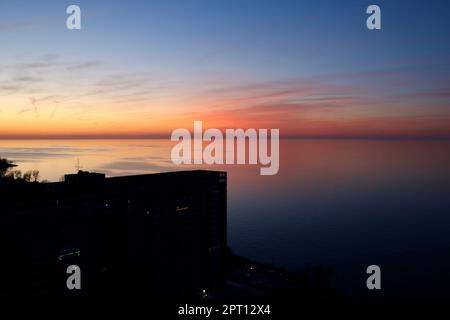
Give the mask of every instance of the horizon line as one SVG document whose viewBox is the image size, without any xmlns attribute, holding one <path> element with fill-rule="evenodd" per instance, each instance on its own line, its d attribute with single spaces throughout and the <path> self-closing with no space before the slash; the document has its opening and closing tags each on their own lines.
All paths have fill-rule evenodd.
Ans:
<svg viewBox="0 0 450 320">
<path fill-rule="evenodd" d="M 160 140 L 164 139 L 171 141 L 170 135 L 154 134 L 146 135 L 148 134 L 138 135 L 116 135 L 112 134 L 88 135 L 79 135 L 76 134 L 72 135 L 14 135 L 0 136 L 0 140 Z M 428 141 L 450 140 L 450 135 L 371 135 L 288 135 L 279 135 L 279 140 L 430 140 Z"/>
</svg>

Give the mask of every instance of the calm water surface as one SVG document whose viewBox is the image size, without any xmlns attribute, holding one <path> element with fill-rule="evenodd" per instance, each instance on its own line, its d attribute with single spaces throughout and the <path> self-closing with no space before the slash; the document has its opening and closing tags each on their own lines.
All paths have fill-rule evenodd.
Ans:
<svg viewBox="0 0 450 320">
<path fill-rule="evenodd" d="M 353 294 L 368 294 L 365 288 L 366 266 L 373 264 L 381 265 L 382 273 L 382 294 L 392 296 L 450 297 L 450 141 L 377 141 L 355 140 L 282 140 L 280 148 L 280 170 L 277 176 L 259 176 L 259 166 L 207 167 L 229 171 L 228 221 L 229 244 L 235 252 L 257 260 L 296 270 L 309 266 L 330 267 L 334 272 L 334 283 L 340 290 Z M 75 173 L 78 159 L 83 170 L 103 172 L 110 176 L 115 176 L 178 170 L 170 161 L 170 153 L 173 143 L 165 140 L 0 140 L 0 156 L 16 161 L 21 171 L 39 170 L 43 179 L 58 181 L 65 173 Z"/>
</svg>

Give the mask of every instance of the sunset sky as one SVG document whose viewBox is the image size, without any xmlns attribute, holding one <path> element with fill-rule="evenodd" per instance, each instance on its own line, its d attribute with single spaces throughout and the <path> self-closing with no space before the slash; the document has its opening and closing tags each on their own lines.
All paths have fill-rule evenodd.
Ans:
<svg viewBox="0 0 450 320">
<path fill-rule="evenodd" d="M 279 128 L 282 136 L 306 137 L 405 137 L 450 138 L 450 3 L 446 1 L 328 1 L 203 1 L 197 0 L 165 1 L 0 1 L 0 138 L 81 137 L 168 137 L 175 128 L 192 128 L 194 120 L 203 120 L 204 127 L 227 128 Z M 369 31 L 366 27 L 366 6 L 377 3 L 382 9 L 382 31 Z M 66 7 L 71 4 L 80 5 L 82 12 L 82 31 L 66 30 Z"/>
</svg>

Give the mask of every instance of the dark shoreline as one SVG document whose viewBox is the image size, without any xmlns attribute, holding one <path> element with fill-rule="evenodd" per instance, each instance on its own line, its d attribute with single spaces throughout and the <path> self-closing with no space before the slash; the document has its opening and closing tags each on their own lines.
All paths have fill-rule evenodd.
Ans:
<svg viewBox="0 0 450 320">
<path fill-rule="evenodd" d="M 0 158 L 0 170 L 3 169 L 7 169 L 13 167 L 17 167 L 17 165 L 10 161 L 4 158 Z"/>
</svg>

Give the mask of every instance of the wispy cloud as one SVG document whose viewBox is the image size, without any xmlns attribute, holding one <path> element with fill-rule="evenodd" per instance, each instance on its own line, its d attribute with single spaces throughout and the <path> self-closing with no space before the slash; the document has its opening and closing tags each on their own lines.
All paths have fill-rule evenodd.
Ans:
<svg viewBox="0 0 450 320">
<path fill-rule="evenodd" d="M 29 22 L 15 22 L 17 23 L 4 24 L 0 24 L 0 33 L 10 33 L 17 32 L 28 29 L 28 28 L 32 27 L 33 24 Z"/>
<path fill-rule="evenodd" d="M 67 70 L 72 71 L 79 71 L 88 69 L 92 69 L 102 65 L 102 62 L 100 61 L 89 61 L 85 62 L 71 65 L 70 64 L 67 68 Z"/>
</svg>

